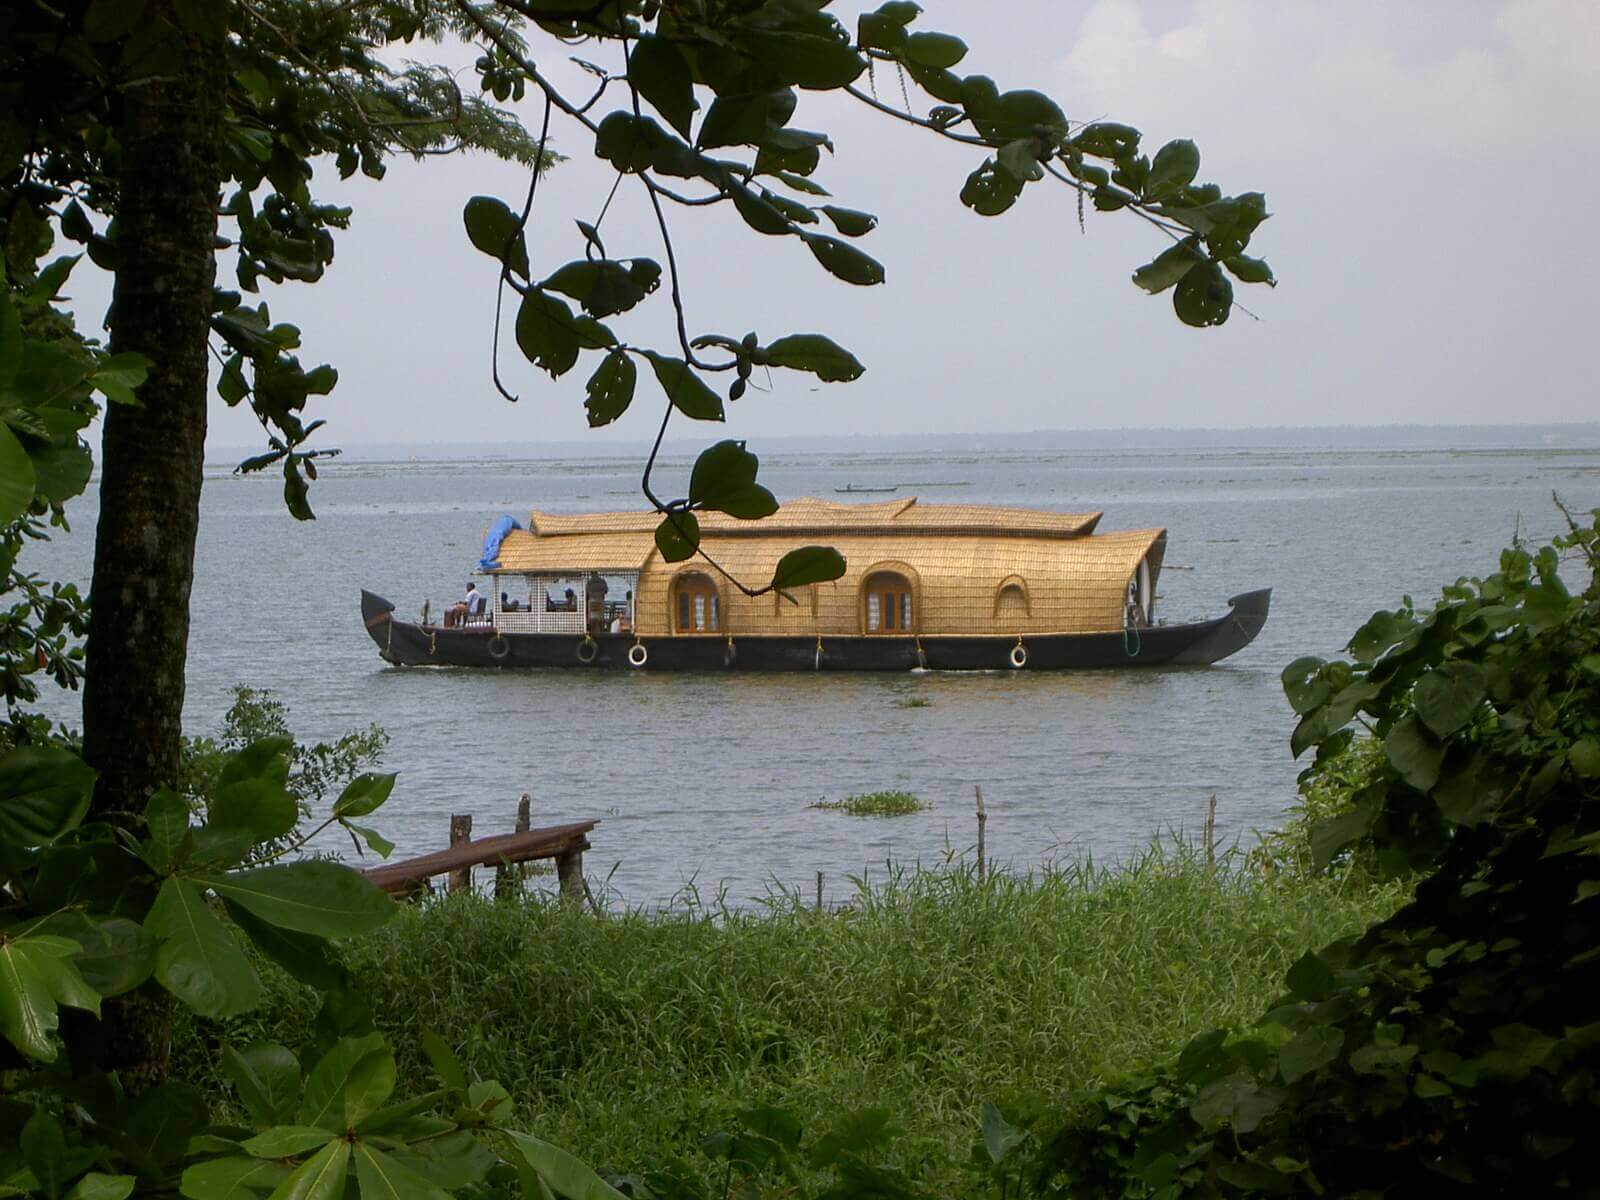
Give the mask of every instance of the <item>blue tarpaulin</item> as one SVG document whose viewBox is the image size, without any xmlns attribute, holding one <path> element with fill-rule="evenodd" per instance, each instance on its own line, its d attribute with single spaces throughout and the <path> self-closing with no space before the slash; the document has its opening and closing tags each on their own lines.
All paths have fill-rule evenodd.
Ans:
<svg viewBox="0 0 1600 1200">
<path fill-rule="evenodd" d="M 492 570 L 499 568 L 498 553 L 505 538 L 512 530 L 520 530 L 523 526 L 508 514 L 499 518 L 490 525 L 485 535 L 479 569 Z"/>
</svg>

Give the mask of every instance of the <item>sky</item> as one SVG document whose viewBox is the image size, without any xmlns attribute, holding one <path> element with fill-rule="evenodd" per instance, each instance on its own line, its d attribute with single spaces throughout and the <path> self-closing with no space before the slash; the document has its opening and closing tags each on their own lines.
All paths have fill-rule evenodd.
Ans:
<svg viewBox="0 0 1600 1200">
<path fill-rule="evenodd" d="M 1045 429 L 1559 422 L 1596 419 L 1594 315 L 1600 256 L 1591 226 L 1600 193 L 1600 5 L 1582 0 L 1128 0 L 925 1 L 918 27 L 959 34 L 972 50 L 957 70 L 1051 93 L 1073 120 L 1113 119 L 1140 127 L 1150 152 L 1170 138 L 1194 138 L 1202 153 L 1201 176 L 1229 192 L 1264 191 L 1272 214 L 1250 247 L 1274 265 L 1279 287 L 1238 287 L 1242 311 L 1217 330 L 1183 327 L 1165 297 L 1146 297 L 1128 277 L 1167 244 L 1161 234 L 1126 214 L 1088 214 L 1081 233 L 1072 194 L 1058 185 L 1031 185 L 1010 213 L 985 219 L 962 207 L 957 194 L 979 155 L 841 98 L 804 93 L 791 125 L 830 131 L 837 148 L 815 175 L 841 205 L 877 213 L 882 224 L 860 244 L 886 266 L 885 285 L 857 289 L 825 275 L 798 240 L 755 235 L 727 206 L 670 213 L 692 333 L 821 332 L 849 347 L 868 369 L 854 384 L 823 384 L 789 371 L 730 407 L 725 427 L 676 420 L 674 438 L 1008 432 Z M 383 182 L 321 180 L 320 198 L 356 209 L 324 281 L 274 290 L 273 315 L 305 330 L 304 362 L 334 362 L 342 381 L 311 415 L 328 417 L 327 444 L 578 441 L 604 446 L 650 437 L 661 410 L 660 393 L 642 377 L 634 407 L 613 429 L 588 432 L 583 412 L 585 364 L 554 382 L 502 345 L 502 371 L 521 400 L 509 405 L 489 383 L 496 266 L 466 242 L 460 212 L 474 193 L 521 201 L 524 171 L 477 155 L 394 164 Z M 536 272 L 583 255 L 575 217 L 593 221 L 613 180 L 576 124 L 556 122 L 552 140 L 568 158 L 542 182 L 528 236 Z M 626 179 L 602 229 L 611 255 L 664 257 L 638 183 Z M 670 308 L 664 288 L 613 327 L 632 343 L 670 344 Z M 260 438 L 252 418 L 215 403 L 209 444 L 236 447 Z M 537 61 L 579 96 L 589 79 L 565 59 L 597 50 L 535 43 Z M 899 103 L 899 81 L 879 71 L 879 97 Z M 436 54 L 466 64 L 473 54 L 457 46 Z M 851 26 L 862 5 L 833 6 Z"/>
</svg>

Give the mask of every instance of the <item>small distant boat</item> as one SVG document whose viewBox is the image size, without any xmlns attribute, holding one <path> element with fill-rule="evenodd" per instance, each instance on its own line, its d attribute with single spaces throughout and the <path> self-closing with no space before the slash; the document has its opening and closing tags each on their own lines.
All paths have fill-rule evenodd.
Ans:
<svg viewBox="0 0 1600 1200">
<path fill-rule="evenodd" d="M 657 513 L 532 514 L 527 530 L 506 516 L 487 532 L 478 569 L 493 583 L 453 608 L 442 623 L 401 621 L 389 600 L 363 590 L 361 616 L 383 659 L 397 665 L 621 668 L 639 670 L 1028 670 L 1215 663 L 1249 645 L 1267 620 L 1270 588 L 1235 595 L 1223 615 L 1178 625 L 1155 622 L 1156 587 L 1168 540 L 1164 528 L 1099 533 L 1100 513 L 1069 514 L 977 505 L 922 504 L 911 497 L 856 504 L 802 498 L 762 520 L 743 521 L 708 512 L 700 517 L 701 537 L 716 560 L 743 579 L 767 579 L 783 554 L 804 544 L 831 543 L 847 558 L 847 574 L 837 581 L 796 588 L 791 596 L 746 596 L 698 562 L 667 563 L 654 542 Z"/>
<path fill-rule="evenodd" d="M 840 488 L 835 488 L 834 493 L 839 494 L 893 493 L 898 490 L 898 485 L 885 486 L 879 487 L 860 486 L 852 483 Z"/>
</svg>

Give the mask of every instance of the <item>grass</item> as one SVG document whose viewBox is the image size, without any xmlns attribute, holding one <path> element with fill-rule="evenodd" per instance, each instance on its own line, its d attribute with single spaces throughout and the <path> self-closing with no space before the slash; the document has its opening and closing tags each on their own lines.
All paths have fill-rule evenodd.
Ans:
<svg viewBox="0 0 1600 1200">
<path fill-rule="evenodd" d="M 437 1031 L 479 1076 L 499 1079 L 513 1094 L 520 1123 L 595 1163 L 632 1168 L 680 1154 L 699 1162 L 698 1140 L 739 1109 L 763 1102 L 788 1107 L 810 1127 L 852 1109 L 884 1104 L 907 1132 L 902 1151 L 925 1164 L 932 1184 L 953 1182 L 971 1151 L 981 1101 L 1067 1103 L 1080 1088 L 1174 1055 L 1192 1035 L 1220 1024 L 1252 1020 L 1277 996 L 1282 973 L 1305 950 L 1358 930 L 1397 905 L 1401 895 L 1353 880 L 1283 879 L 1207 867 L 1191 849 L 1161 845 L 1114 871 L 1087 865 L 978 881 L 970 870 L 891 874 L 887 882 L 859 889 L 849 912 L 823 916 L 790 897 L 774 897 L 763 912 L 694 907 L 663 914 L 590 914 L 550 904 L 501 904 L 468 895 L 409 907 L 383 930 L 350 944 L 347 957 L 398 1049 L 402 1087 L 420 1092 L 431 1078 L 418 1048 L 421 1031 Z M 215 1085 L 218 1041 L 266 1038 L 299 1047 L 311 1029 L 314 996 L 278 972 L 263 968 L 269 995 L 261 1012 L 223 1026 L 180 1026 L 175 1054 L 182 1072 Z"/>
<path fill-rule="evenodd" d="M 933 702 L 925 697 L 914 696 L 901 699 L 895 702 L 895 707 L 905 709 L 913 709 L 931 707 Z"/>
<path fill-rule="evenodd" d="M 931 809 L 931 805 L 909 792 L 891 790 L 849 795 L 840 800 L 820 800 L 806 807 L 814 809 L 843 811 L 855 816 L 900 816 Z"/>
</svg>

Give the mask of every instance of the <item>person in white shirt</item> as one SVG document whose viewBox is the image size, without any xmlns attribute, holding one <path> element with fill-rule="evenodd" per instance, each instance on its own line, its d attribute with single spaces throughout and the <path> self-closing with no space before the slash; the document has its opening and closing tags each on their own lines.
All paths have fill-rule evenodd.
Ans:
<svg viewBox="0 0 1600 1200">
<path fill-rule="evenodd" d="M 476 591 L 475 584 L 469 581 L 464 598 L 451 607 L 446 615 L 446 626 L 459 626 L 470 620 L 476 620 L 483 612 L 485 604 L 485 597 Z"/>
</svg>

